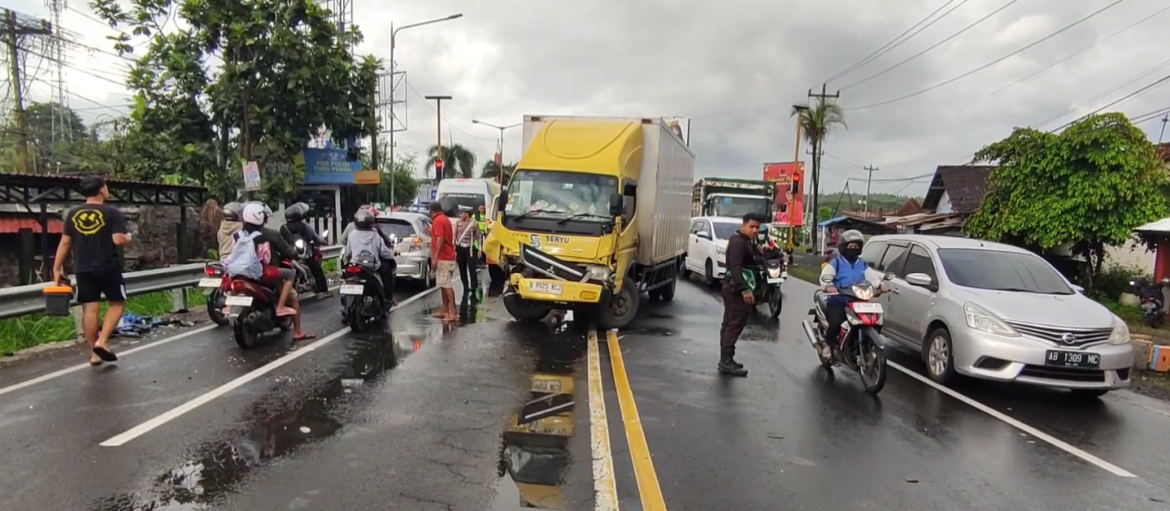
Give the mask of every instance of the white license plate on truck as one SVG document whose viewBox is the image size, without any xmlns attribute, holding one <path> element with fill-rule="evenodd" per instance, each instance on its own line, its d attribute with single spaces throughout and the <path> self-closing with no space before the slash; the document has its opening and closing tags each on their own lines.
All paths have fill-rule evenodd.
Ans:
<svg viewBox="0 0 1170 511">
<path fill-rule="evenodd" d="M 532 292 L 556 295 L 560 296 L 563 292 L 563 285 L 559 283 L 544 281 L 528 281 L 528 290 Z"/>
<path fill-rule="evenodd" d="M 216 278 L 204 278 L 199 281 L 198 287 L 203 288 L 216 288 L 221 287 L 222 279 Z"/>
<path fill-rule="evenodd" d="M 364 295 L 364 285 L 354 285 L 348 284 L 346 285 L 342 285 L 339 292 L 343 295 Z"/>
<path fill-rule="evenodd" d="M 883 313 L 883 306 L 879 303 L 853 302 L 852 306 L 855 312 L 866 314 L 878 314 Z"/>
<path fill-rule="evenodd" d="M 249 296 L 230 296 L 226 298 L 225 303 L 228 306 L 234 306 L 247 307 L 253 305 L 253 297 Z"/>
</svg>

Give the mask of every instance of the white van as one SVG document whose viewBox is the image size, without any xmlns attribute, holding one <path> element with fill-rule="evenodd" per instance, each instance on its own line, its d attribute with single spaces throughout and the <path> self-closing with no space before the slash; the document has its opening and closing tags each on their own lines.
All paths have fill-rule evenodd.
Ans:
<svg viewBox="0 0 1170 511">
<path fill-rule="evenodd" d="M 501 189 L 500 185 L 493 179 L 445 178 L 438 184 L 436 199 L 459 206 L 470 207 L 477 211 L 479 204 L 486 206 L 488 218 L 493 218 L 495 211 L 495 203 Z"/>
</svg>

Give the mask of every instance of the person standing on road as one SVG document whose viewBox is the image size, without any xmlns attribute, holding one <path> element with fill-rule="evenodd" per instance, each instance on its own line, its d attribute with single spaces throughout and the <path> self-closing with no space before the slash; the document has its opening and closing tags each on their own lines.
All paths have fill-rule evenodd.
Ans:
<svg viewBox="0 0 1170 511">
<path fill-rule="evenodd" d="M 459 276 L 464 289 L 464 296 L 473 296 L 478 299 L 479 284 L 478 279 L 478 257 L 480 240 L 478 223 L 472 219 L 470 210 L 461 209 L 455 226 L 456 238 L 456 251 Z"/>
<path fill-rule="evenodd" d="M 449 218 L 444 214 L 442 204 L 438 201 L 434 201 L 429 204 L 432 217 L 432 270 L 436 277 L 436 283 L 441 292 L 443 304 L 443 311 L 433 313 L 434 317 L 453 322 L 458 320 L 458 316 L 452 283 L 456 269 L 456 254 L 454 242 L 454 228 Z"/>
<path fill-rule="evenodd" d="M 64 219 L 64 229 L 53 266 L 54 282 L 63 284 L 66 278 L 63 272 L 64 264 L 72 248 L 73 264 L 77 290 L 76 300 L 82 305 L 84 336 L 92 351 L 90 365 L 117 361 L 117 357 L 109 348 L 109 338 L 117 326 L 123 313 L 126 299 L 122 262 L 117 248 L 130 244 L 132 240 L 124 217 L 119 209 L 105 203 L 110 193 L 103 177 L 87 176 L 80 179 L 80 190 L 86 198 L 86 203 L 68 211 Z M 100 301 L 103 296 L 110 303 L 99 332 Z"/>
<path fill-rule="evenodd" d="M 754 294 L 743 274 L 744 267 L 756 264 L 758 255 L 756 240 L 763 219 L 755 212 L 744 215 L 741 227 L 729 240 L 725 255 L 727 267 L 722 289 L 724 311 L 720 334 L 721 357 L 717 367 L 720 373 L 742 377 L 748 374 L 744 366 L 734 359 L 737 342 L 755 309 Z"/>
</svg>

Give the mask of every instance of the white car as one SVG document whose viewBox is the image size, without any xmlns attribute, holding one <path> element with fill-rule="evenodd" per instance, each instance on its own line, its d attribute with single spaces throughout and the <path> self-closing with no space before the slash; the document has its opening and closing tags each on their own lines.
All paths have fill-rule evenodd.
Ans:
<svg viewBox="0 0 1170 511">
<path fill-rule="evenodd" d="M 713 285 L 723 278 L 726 272 L 725 253 L 728 241 L 742 225 L 742 219 L 725 217 L 696 217 L 692 219 L 685 264 L 685 274 L 689 275 L 692 272 L 702 275 L 705 283 Z"/>
</svg>

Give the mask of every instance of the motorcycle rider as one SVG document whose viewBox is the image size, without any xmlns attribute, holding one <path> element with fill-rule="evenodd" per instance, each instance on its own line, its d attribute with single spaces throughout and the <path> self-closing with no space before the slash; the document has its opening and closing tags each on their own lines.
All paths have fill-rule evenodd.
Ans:
<svg viewBox="0 0 1170 511">
<path fill-rule="evenodd" d="M 234 235 L 242 229 L 241 214 L 244 206 L 238 202 L 229 202 L 223 206 L 222 210 L 223 218 L 217 234 L 217 239 L 219 247 L 219 256 L 221 261 L 225 261 L 228 256 L 230 255 L 235 244 Z"/>
<path fill-rule="evenodd" d="M 389 298 L 390 305 L 398 305 L 393 296 L 395 288 L 396 280 L 393 278 L 388 281 L 383 280 L 383 286 Z M 375 227 L 373 230 L 391 250 L 394 255 L 399 255 L 395 243 L 381 230 Z M 356 229 L 355 223 L 351 223 L 344 229 L 340 239 L 341 246 L 347 246 L 348 238 Z M 388 268 L 387 272 L 393 271 L 392 275 L 396 275 L 397 267 L 397 260 L 393 257 L 381 260 L 381 265 Z M 371 206 L 364 205 L 359 208 L 359 212 L 364 211 L 369 212 L 376 221 L 376 214 Z"/>
<path fill-rule="evenodd" d="M 285 216 L 286 224 L 281 227 L 281 234 L 290 245 L 294 245 L 298 238 L 309 244 L 311 248 L 316 247 L 327 246 L 327 241 L 319 235 L 311 225 L 303 221 L 304 215 L 308 213 L 309 207 L 306 203 L 300 202 L 285 209 Z M 303 261 L 309 268 L 315 282 L 315 292 L 325 298 L 330 296 L 327 279 L 322 267 L 321 262 L 311 255 L 315 252 L 310 251 L 310 256 Z"/>
<path fill-rule="evenodd" d="M 377 271 L 383 283 L 383 296 L 388 307 L 392 304 L 392 288 L 395 277 L 395 269 L 390 265 L 382 263 L 386 260 L 394 260 L 394 255 L 381 232 L 374 227 L 374 216 L 369 210 L 361 209 L 355 214 L 353 224 L 356 229 L 347 236 L 345 247 L 343 264 L 348 264 L 360 258 L 367 261 L 364 266 L 373 265 L 373 269 Z"/>
<path fill-rule="evenodd" d="M 860 257 L 865 241 L 861 231 L 849 230 L 840 235 L 838 254 L 822 267 L 820 282 L 824 292 L 829 295 L 826 301 L 825 315 L 827 324 L 822 355 L 828 358 L 832 356 L 833 350 L 839 348 L 837 344 L 842 324 L 846 319 L 845 307 L 852 300 L 849 296 L 840 294 L 839 290 L 849 288 L 862 281 L 868 281 L 883 292 L 886 291 L 882 273 L 872 268 Z"/>
</svg>

